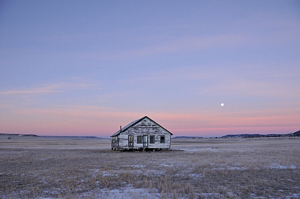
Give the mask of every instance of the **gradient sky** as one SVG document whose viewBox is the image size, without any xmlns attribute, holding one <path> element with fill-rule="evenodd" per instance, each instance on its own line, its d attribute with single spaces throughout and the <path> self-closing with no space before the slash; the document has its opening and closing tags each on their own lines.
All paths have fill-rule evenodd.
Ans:
<svg viewBox="0 0 300 199">
<path fill-rule="evenodd" d="M 31 133 L 41 135 L 90 135 L 104 137 L 109 136 L 118 131 L 120 125 L 124 126 L 132 121 L 147 115 L 177 136 L 219 136 L 229 134 L 252 133 L 291 133 L 300 129 L 300 1 L 173 1 L 164 0 L 152 1 L 39 1 L 23 0 L 9 1 L 1 0 L 0 8 L 0 133 Z"/>
</svg>

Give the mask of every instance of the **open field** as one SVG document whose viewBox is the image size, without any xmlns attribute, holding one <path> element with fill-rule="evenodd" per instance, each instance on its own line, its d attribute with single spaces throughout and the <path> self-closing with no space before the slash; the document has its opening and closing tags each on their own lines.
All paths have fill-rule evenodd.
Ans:
<svg viewBox="0 0 300 199">
<path fill-rule="evenodd" d="M 266 138 L 244 139 L 172 139 L 172 150 L 155 152 L 119 152 L 110 150 L 110 140 L 31 137 L 12 137 L 11 141 L 4 136 L 0 136 L 0 198 L 300 198 L 300 138 Z"/>
</svg>

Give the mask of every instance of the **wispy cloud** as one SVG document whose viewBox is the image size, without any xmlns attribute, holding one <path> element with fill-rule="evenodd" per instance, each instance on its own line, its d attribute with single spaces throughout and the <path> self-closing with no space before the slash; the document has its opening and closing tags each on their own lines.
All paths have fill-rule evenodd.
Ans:
<svg viewBox="0 0 300 199">
<path fill-rule="evenodd" d="M 203 50 L 217 46 L 232 46 L 242 44 L 248 40 L 245 35 L 239 34 L 234 34 L 230 35 L 217 35 L 213 36 L 191 37 L 175 38 L 166 42 L 162 43 L 154 43 L 153 45 L 149 45 L 135 49 L 131 49 L 122 51 L 118 51 L 109 53 L 98 52 L 94 53 L 73 53 L 69 55 L 72 56 L 86 58 L 114 60 L 117 59 L 128 59 L 139 57 L 153 56 L 155 55 L 175 53 L 187 51 Z"/>
<path fill-rule="evenodd" d="M 242 39 L 243 41 L 243 36 L 239 35 L 217 35 L 219 36 L 199 37 L 190 37 L 182 38 L 169 42 L 159 45 L 142 49 L 131 51 L 124 53 L 128 56 L 145 56 L 157 54 L 161 54 L 172 53 L 190 50 L 202 50 L 213 47 L 219 45 L 233 45 L 240 42 Z"/>
<path fill-rule="evenodd" d="M 80 89 L 95 88 L 93 84 L 78 81 L 75 81 L 71 82 L 63 82 L 46 85 L 38 87 L 31 88 L 25 89 L 12 90 L 4 91 L 0 91 L 0 95 L 24 95 L 29 94 L 27 95 L 34 94 L 47 94 L 63 92 L 67 90 L 74 89 Z"/>
<path fill-rule="evenodd" d="M 40 87 L 34 88 L 21 90 L 17 90 L 1 91 L 0 94 L 2 95 L 6 95 L 23 94 L 46 94 L 60 92 L 60 90 L 62 87 L 62 85 L 56 84 L 52 85 L 51 85 Z"/>
</svg>

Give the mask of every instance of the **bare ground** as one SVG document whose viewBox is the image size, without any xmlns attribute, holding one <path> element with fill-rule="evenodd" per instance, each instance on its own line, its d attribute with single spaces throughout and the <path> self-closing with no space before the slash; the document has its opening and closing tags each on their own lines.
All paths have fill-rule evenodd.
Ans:
<svg viewBox="0 0 300 199">
<path fill-rule="evenodd" d="M 0 136 L 0 198 L 300 198 L 300 138 L 266 138 L 244 139 L 172 139 L 172 150 L 155 152 L 122 152 L 110 151 L 110 140 L 90 139 L 50 138 L 36 137 L 12 137 L 11 141 L 4 136 Z"/>
</svg>

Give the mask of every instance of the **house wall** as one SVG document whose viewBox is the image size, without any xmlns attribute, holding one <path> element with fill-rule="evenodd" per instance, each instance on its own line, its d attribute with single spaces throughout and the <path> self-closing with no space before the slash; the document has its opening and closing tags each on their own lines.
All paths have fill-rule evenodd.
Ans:
<svg viewBox="0 0 300 199">
<path fill-rule="evenodd" d="M 112 137 L 111 144 L 111 148 L 113 149 L 117 149 L 119 146 L 118 140 L 118 136 L 114 136 L 116 137 Z"/>
<path fill-rule="evenodd" d="M 171 134 L 147 118 L 145 118 L 145 119 L 136 124 L 125 131 L 121 133 L 117 136 L 118 140 L 118 142 L 112 143 L 112 148 L 127 149 L 135 149 L 144 148 L 143 143 L 137 143 L 138 140 L 137 137 L 146 135 L 148 136 L 147 141 L 148 146 L 146 147 L 145 148 L 164 148 L 162 149 L 170 148 L 171 144 Z M 134 140 L 133 147 L 129 147 L 128 144 L 128 135 L 134 135 Z M 150 141 L 150 135 L 154 135 L 155 137 L 155 143 L 151 144 Z M 161 136 L 165 136 L 165 142 L 161 144 Z"/>
</svg>

